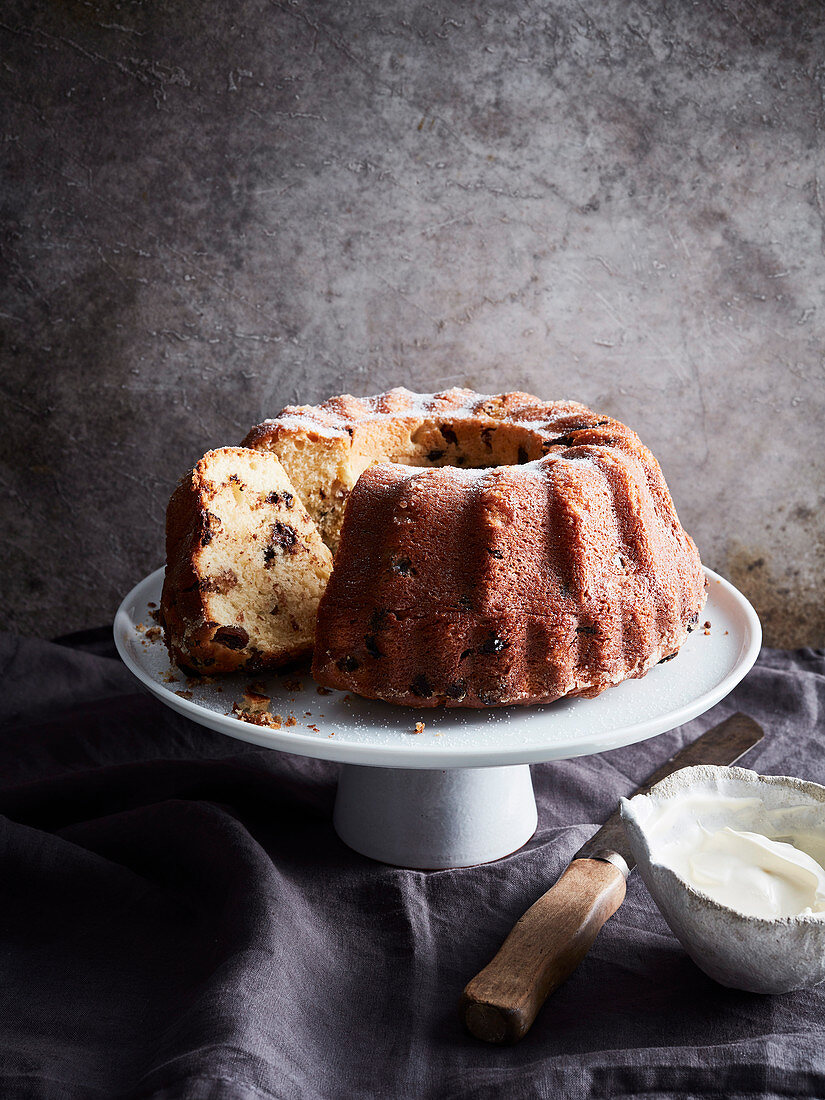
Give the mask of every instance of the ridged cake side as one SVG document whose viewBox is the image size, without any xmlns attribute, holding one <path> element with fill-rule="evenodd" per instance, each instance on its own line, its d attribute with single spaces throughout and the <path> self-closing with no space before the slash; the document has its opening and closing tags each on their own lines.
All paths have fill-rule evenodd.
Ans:
<svg viewBox="0 0 825 1100">
<path fill-rule="evenodd" d="M 419 706 L 497 706 L 546 702 L 568 695 L 593 695 L 624 679 L 638 676 L 677 652 L 705 602 L 705 583 L 698 552 L 679 522 L 657 461 L 629 428 L 577 406 L 574 413 L 537 402 L 529 450 L 547 455 L 519 465 L 496 468 L 423 470 L 395 465 L 375 465 L 362 475 L 350 497 L 333 575 L 319 608 L 313 673 L 320 683 L 396 703 Z"/>
</svg>

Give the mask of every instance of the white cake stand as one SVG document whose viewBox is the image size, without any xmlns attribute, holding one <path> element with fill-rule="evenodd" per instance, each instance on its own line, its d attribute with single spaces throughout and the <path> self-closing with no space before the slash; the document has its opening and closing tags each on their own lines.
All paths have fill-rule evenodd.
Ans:
<svg viewBox="0 0 825 1100">
<path fill-rule="evenodd" d="M 208 683 L 194 682 L 171 665 L 151 614 L 159 603 L 163 572 L 161 568 L 141 581 L 125 598 L 114 620 L 115 643 L 126 666 L 163 703 L 199 724 L 241 740 L 269 748 L 342 763 L 333 822 L 340 837 L 354 850 L 380 861 L 406 867 L 431 869 L 472 865 L 501 858 L 522 846 L 534 833 L 538 818 L 528 764 L 595 753 L 641 741 L 689 721 L 723 699 L 752 667 L 761 645 L 761 627 L 751 604 L 729 583 L 708 569 L 709 595 L 700 623 L 676 658 L 653 669 L 645 678 L 624 682 L 594 699 L 563 700 L 547 706 L 474 710 L 401 708 L 318 687 L 306 669 L 283 674 L 233 676 Z M 252 681 L 263 685 L 273 713 L 283 717 L 280 730 L 254 725 L 235 717 L 232 704 L 244 705 L 243 692 Z"/>
</svg>

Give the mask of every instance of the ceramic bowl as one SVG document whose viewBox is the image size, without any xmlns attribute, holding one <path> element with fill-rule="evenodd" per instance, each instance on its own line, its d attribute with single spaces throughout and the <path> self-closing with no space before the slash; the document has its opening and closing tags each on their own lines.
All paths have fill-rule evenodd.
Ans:
<svg viewBox="0 0 825 1100">
<path fill-rule="evenodd" d="M 821 862 L 825 853 L 825 786 L 786 776 L 765 776 L 736 767 L 697 766 L 676 771 L 645 794 L 621 800 L 622 818 L 640 874 L 665 919 L 691 958 L 705 973 L 725 986 L 763 993 L 780 993 L 811 986 L 825 979 L 825 913 L 763 919 L 720 904 L 660 861 L 662 842 L 700 821 L 712 830 L 727 825 L 775 837 L 795 833 L 810 833 L 822 838 L 822 850 L 808 853 Z M 667 808 L 668 814 L 662 825 L 653 830 L 654 817 Z M 745 800 L 731 819 L 730 798 Z"/>
</svg>

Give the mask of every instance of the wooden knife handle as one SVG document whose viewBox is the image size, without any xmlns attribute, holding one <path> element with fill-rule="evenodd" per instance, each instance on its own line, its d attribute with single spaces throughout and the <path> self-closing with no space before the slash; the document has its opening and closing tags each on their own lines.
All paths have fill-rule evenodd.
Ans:
<svg viewBox="0 0 825 1100">
<path fill-rule="evenodd" d="M 592 859 L 575 859 L 567 868 L 552 888 L 535 902 L 518 921 L 491 962 L 466 985 L 461 998 L 461 1013 L 468 1030 L 479 1039 L 495 1043 L 515 1043 L 527 1033 L 547 996 L 565 981 L 585 956 L 603 925 L 621 904 L 625 896 L 625 877 L 619 869 L 608 862 Z"/>
</svg>

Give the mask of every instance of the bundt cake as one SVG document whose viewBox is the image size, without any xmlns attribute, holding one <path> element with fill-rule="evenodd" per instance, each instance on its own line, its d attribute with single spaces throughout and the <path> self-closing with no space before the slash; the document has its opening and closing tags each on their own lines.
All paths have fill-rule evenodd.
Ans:
<svg viewBox="0 0 825 1100">
<path fill-rule="evenodd" d="M 316 408 L 293 408 L 249 433 L 246 443 L 275 450 L 330 545 L 339 544 L 332 576 L 319 607 L 312 674 L 322 684 L 403 705 L 483 707 L 547 702 L 569 695 L 590 696 L 675 656 L 705 602 L 705 582 L 698 552 L 679 522 L 657 461 L 630 428 L 573 403 L 546 403 L 523 393 L 488 398 L 462 389 L 424 396 L 396 390 L 371 399 L 336 398 Z"/>
<path fill-rule="evenodd" d="M 704 577 L 697 550 L 679 522 L 657 461 L 629 428 L 575 403 L 547 403 L 521 392 L 489 397 L 458 388 L 427 396 L 399 388 L 372 398 L 336 397 L 318 406 L 291 407 L 250 431 L 242 447 L 209 453 L 177 489 L 169 507 L 167 572 L 161 614 L 172 659 L 198 673 L 272 667 L 311 649 L 315 631 L 313 674 L 321 684 L 404 705 L 483 707 L 547 702 L 569 695 L 594 695 L 675 655 L 705 604 Z"/>
<path fill-rule="evenodd" d="M 171 659 L 188 673 L 209 675 L 243 669 L 253 671 L 276 667 L 312 652 L 317 606 L 332 569 L 331 556 L 275 454 L 239 448 L 225 448 L 207 453 L 175 489 L 167 509 L 167 565 L 160 606 L 160 620 Z"/>
</svg>

